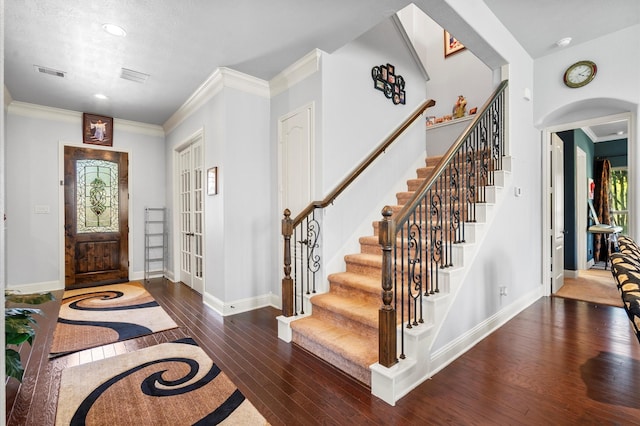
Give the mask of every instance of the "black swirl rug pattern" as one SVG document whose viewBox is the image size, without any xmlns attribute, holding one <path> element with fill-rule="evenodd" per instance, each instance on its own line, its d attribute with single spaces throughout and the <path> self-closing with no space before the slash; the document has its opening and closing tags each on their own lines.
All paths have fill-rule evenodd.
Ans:
<svg viewBox="0 0 640 426">
<path fill-rule="evenodd" d="M 65 291 L 63 297 L 49 357 L 58 356 L 94 347 L 125 340 L 177 327 L 177 325 L 158 304 L 139 281 Z"/>
<path fill-rule="evenodd" d="M 56 420 L 56 425 L 138 425 L 142 424 L 163 425 L 267 425 L 266 420 L 229 379 L 192 339 L 188 338 L 174 342 L 162 344 L 66 369 L 62 372 Z"/>
</svg>

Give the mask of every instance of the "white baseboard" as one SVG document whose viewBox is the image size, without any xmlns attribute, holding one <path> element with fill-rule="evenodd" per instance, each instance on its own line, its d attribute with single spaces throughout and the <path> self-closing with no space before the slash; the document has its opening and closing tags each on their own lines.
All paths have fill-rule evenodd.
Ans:
<svg viewBox="0 0 640 426">
<path fill-rule="evenodd" d="M 541 285 L 477 325 L 464 334 L 441 348 L 434 351 L 431 356 L 431 366 L 430 377 L 440 371 L 471 348 L 543 296 L 543 286 Z"/>
<path fill-rule="evenodd" d="M 432 352 L 428 361 L 415 362 L 418 360 L 408 357 L 389 369 L 376 364 L 371 365 L 372 377 L 372 393 L 392 406 L 420 384 L 434 375 L 461 356 L 475 345 L 525 309 L 544 295 L 543 284 L 534 289 L 448 344 Z"/>
<path fill-rule="evenodd" d="M 272 294 L 263 295 L 253 298 L 242 299 L 231 302 L 224 302 L 208 293 L 203 293 L 203 303 L 211 308 L 223 316 L 227 316 L 249 311 L 268 306 L 273 306 L 272 301 Z"/>
<path fill-rule="evenodd" d="M 563 273 L 565 277 L 572 278 L 578 278 L 579 274 L 579 271 L 577 270 L 564 270 Z"/>
<path fill-rule="evenodd" d="M 57 280 L 53 281 L 26 284 L 18 285 L 11 285 L 7 286 L 7 290 L 11 290 L 16 291 L 23 294 L 28 294 L 45 292 L 61 290 L 64 290 L 64 284 Z"/>
</svg>

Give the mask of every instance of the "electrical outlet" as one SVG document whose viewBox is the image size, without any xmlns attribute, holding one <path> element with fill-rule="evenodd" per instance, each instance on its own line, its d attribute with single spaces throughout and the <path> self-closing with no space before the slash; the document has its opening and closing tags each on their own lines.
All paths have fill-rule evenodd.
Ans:
<svg viewBox="0 0 640 426">
<path fill-rule="evenodd" d="M 507 287 L 505 286 L 501 286 L 500 288 L 499 286 L 500 295 L 503 296 L 507 296 L 508 292 L 507 294 Z"/>
</svg>

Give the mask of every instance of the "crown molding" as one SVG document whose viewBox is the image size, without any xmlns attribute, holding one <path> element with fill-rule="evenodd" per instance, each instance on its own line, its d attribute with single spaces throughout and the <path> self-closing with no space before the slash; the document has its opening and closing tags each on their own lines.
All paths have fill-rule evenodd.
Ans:
<svg viewBox="0 0 640 426">
<path fill-rule="evenodd" d="M 319 49 L 315 49 L 288 67 L 280 73 L 271 79 L 269 83 L 271 88 L 271 97 L 275 96 L 289 89 L 296 84 L 312 75 L 320 69 L 320 60 L 323 52 Z"/>
<path fill-rule="evenodd" d="M 270 94 L 269 87 L 269 83 L 264 80 L 233 70 L 229 68 L 222 67 L 216 69 L 196 90 L 185 102 L 163 125 L 164 130 L 167 134 L 172 131 L 187 118 L 215 96 L 221 92 L 224 88 L 232 88 L 247 93 L 262 97 L 269 98 Z"/>
<path fill-rule="evenodd" d="M 82 113 L 75 111 L 45 106 L 17 101 L 12 101 L 8 108 L 8 113 L 12 115 L 17 115 L 49 120 L 67 122 L 80 122 L 82 117 Z"/>
<path fill-rule="evenodd" d="M 598 138 L 590 127 L 581 127 L 581 129 L 588 137 L 591 141 L 593 143 L 598 142 Z"/>
<path fill-rule="evenodd" d="M 61 122 L 66 122 L 77 123 L 80 129 L 83 113 L 75 111 L 50 107 L 34 104 L 16 101 L 12 101 L 8 107 L 8 114 L 18 115 Z M 164 132 L 161 126 L 138 122 L 114 118 L 114 129 L 127 132 L 147 135 L 164 137 Z"/>
</svg>

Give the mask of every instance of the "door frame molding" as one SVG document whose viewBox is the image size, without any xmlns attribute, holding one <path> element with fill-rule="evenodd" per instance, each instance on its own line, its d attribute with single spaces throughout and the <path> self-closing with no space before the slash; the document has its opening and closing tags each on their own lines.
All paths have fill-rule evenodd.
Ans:
<svg viewBox="0 0 640 426">
<path fill-rule="evenodd" d="M 64 180 L 64 147 L 88 148 L 88 149 L 126 153 L 128 157 L 128 190 L 129 198 L 127 202 L 129 206 L 128 211 L 128 224 L 129 228 L 128 239 L 128 260 L 129 264 L 128 273 L 128 279 L 143 279 L 143 274 L 139 278 L 132 274 L 133 256 L 133 237 L 135 230 L 135 224 L 133 220 L 133 212 L 131 208 L 131 201 L 133 197 L 132 157 L 132 152 L 128 149 L 124 149 L 95 145 L 91 145 L 75 142 L 59 140 L 58 177 L 58 197 L 59 239 L 58 243 L 59 251 L 59 289 L 65 289 L 65 231 L 64 233 L 65 219 Z"/>
<path fill-rule="evenodd" d="M 632 141 L 636 141 L 634 116 L 630 111 L 616 114 L 571 122 L 547 127 L 542 130 L 541 141 L 542 151 L 542 203 L 542 272 L 543 296 L 550 296 L 551 264 L 550 239 L 550 223 L 551 209 L 549 201 L 550 193 L 549 187 L 550 181 L 550 152 L 551 146 L 550 142 L 551 134 L 569 130 L 572 130 L 591 125 L 603 124 L 614 121 L 627 120 L 627 148 L 629 172 L 629 181 L 634 182 L 636 178 L 638 155 L 637 149 Z M 640 212 L 629 210 L 629 234 L 633 238 L 636 227 L 636 218 L 640 217 Z M 634 207 L 640 188 L 631 187 L 628 194 L 628 204 Z"/>
<path fill-rule="evenodd" d="M 587 229 L 587 205 L 584 201 L 588 199 L 586 171 L 586 152 L 578 146 L 575 147 L 576 169 L 575 194 L 576 218 L 576 229 Z M 576 233 L 576 247 L 577 267 L 578 271 L 587 269 L 587 252 L 586 248 L 587 240 L 587 233 Z M 585 165 L 583 177 L 580 172 L 581 168 L 578 159 L 584 156 Z M 581 183 L 580 178 L 584 178 Z"/>
<path fill-rule="evenodd" d="M 180 203 L 179 194 L 180 189 L 178 172 L 179 164 L 179 153 L 192 144 L 199 138 L 201 140 L 202 152 L 202 160 L 203 178 L 206 178 L 206 154 L 205 131 L 203 126 L 185 138 L 172 149 L 172 163 L 171 178 L 173 183 L 172 200 L 170 211 L 172 227 L 171 237 L 169 243 L 173 245 L 172 250 L 173 278 L 174 282 L 181 282 L 180 270 L 180 246 L 179 241 L 180 225 L 178 212 Z M 206 182 L 203 182 L 203 221 L 202 225 L 203 241 L 202 251 L 203 255 L 203 298 L 206 291 L 206 275 L 207 271 L 206 262 L 206 246 L 207 234 L 206 229 L 207 205 Z"/>
</svg>

